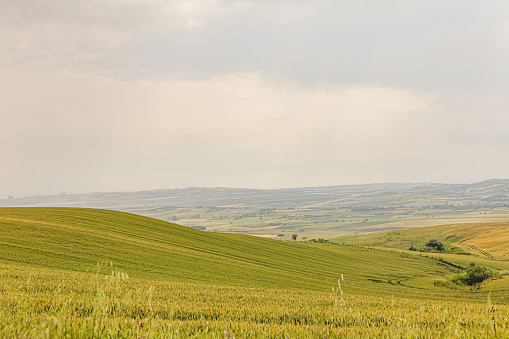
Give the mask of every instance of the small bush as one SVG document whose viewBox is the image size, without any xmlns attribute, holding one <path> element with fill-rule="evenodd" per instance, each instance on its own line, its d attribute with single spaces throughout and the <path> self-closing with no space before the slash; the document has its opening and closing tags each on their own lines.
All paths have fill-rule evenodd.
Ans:
<svg viewBox="0 0 509 339">
<path fill-rule="evenodd" d="M 472 262 L 467 269 L 452 280 L 454 282 L 458 284 L 466 285 L 471 286 L 481 283 L 487 279 L 492 278 L 496 271 L 491 268 L 479 265 L 473 262 Z"/>
</svg>

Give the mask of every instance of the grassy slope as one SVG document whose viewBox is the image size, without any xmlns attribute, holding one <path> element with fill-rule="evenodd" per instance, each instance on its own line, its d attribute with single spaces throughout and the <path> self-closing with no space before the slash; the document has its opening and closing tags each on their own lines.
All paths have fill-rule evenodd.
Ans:
<svg viewBox="0 0 509 339">
<path fill-rule="evenodd" d="M 484 255 L 488 255 L 495 259 L 501 259 L 505 260 L 509 259 L 509 227 L 504 227 L 509 224 L 505 223 L 501 226 L 504 226 L 485 230 L 465 239 L 460 242 L 460 246 L 467 246 L 474 251 L 479 252 Z"/>
<path fill-rule="evenodd" d="M 241 235 L 208 233 L 154 219 L 114 211 L 68 208 L 1 208 L 0 213 L 0 257 L 3 262 L 35 265 L 42 267 L 81 271 L 91 270 L 100 261 L 113 261 L 117 269 L 128 273 L 131 277 L 180 282 L 189 282 L 222 285 L 245 286 L 328 291 L 342 273 L 346 280 L 344 284 L 350 293 L 411 295 L 430 297 L 466 297 L 463 292 L 446 290 L 432 286 L 434 278 L 454 275 L 454 269 L 433 259 L 412 254 L 378 251 L 346 246 L 277 241 Z M 500 284 L 491 294 L 494 299 L 506 298 L 506 284 Z M 468 297 L 485 297 L 485 290 Z"/>
<path fill-rule="evenodd" d="M 461 248 L 465 252 L 493 259 L 503 260 L 509 257 L 509 246 L 507 246 L 509 239 L 509 222 L 498 223 L 477 223 L 455 224 L 427 227 L 419 227 L 399 230 L 378 232 L 348 236 L 334 238 L 332 241 L 342 244 L 348 244 L 369 246 L 390 247 L 394 248 L 407 249 L 412 245 L 423 245 L 428 241 L 434 238 L 446 244 L 446 249 L 453 247 Z"/>
</svg>

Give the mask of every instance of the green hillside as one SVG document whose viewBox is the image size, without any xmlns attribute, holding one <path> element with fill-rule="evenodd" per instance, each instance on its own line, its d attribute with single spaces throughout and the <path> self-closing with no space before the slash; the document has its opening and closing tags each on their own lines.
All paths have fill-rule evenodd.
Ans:
<svg viewBox="0 0 509 339">
<path fill-rule="evenodd" d="M 244 286 L 327 291 L 335 284 L 340 274 L 344 274 L 346 288 L 353 293 L 448 297 L 462 296 L 460 292 L 441 289 L 432 285 L 435 278 L 452 276 L 457 273 L 458 269 L 432 258 L 346 246 L 272 240 L 242 235 L 204 232 L 158 220 L 120 212 L 102 210 L 67 208 L 1 208 L 0 213 L 0 256 L 2 261 L 49 268 L 82 271 L 92 270 L 98 262 L 113 262 L 117 270 L 125 272 L 131 277 L 165 281 L 237 286 Z M 494 290 L 493 297 L 504 298 Z M 469 297 L 482 296 L 483 292 Z"/>
<path fill-rule="evenodd" d="M 0 337 L 13 338 L 276 338 L 373 338 L 469 338 L 482 336 L 501 338 L 509 336 L 509 307 L 505 306 L 508 301 L 509 278 L 499 277 L 472 289 L 468 287 L 453 289 L 435 286 L 434 281 L 455 276 L 472 259 L 498 269 L 506 269 L 508 262 L 457 254 L 432 255 L 399 250 L 371 249 L 353 246 L 271 240 L 243 235 L 208 233 L 162 221 L 125 213 L 102 210 L 67 208 L 2 208 L 0 212 Z"/>
</svg>

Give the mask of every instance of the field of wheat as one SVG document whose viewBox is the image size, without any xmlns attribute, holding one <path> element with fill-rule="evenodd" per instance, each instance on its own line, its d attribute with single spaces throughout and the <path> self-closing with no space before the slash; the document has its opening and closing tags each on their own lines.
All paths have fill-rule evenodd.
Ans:
<svg viewBox="0 0 509 339">
<path fill-rule="evenodd" d="M 428 256 L 401 250 L 375 249 L 338 245 L 280 241 L 238 235 L 207 233 L 153 219 L 113 211 L 62 208 L 24 209 L 0 209 L 0 337 L 15 338 L 313 338 L 321 337 L 376 338 L 475 338 L 479 337 L 502 338 L 509 337 L 508 278 L 503 277 L 491 280 L 473 290 L 466 287 L 451 289 L 435 283 L 455 276 L 473 259 L 496 269 L 506 269 L 508 262 L 472 256 L 449 254 Z"/>
<path fill-rule="evenodd" d="M 279 338 L 353 337 L 408 338 L 471 338 L 478 337 L 505 338 L 509 336 L 509 310 L 507 306 L 491 304 L 489 299 L 479 302 L 417 300 L 388 296 L 371 296 L 351 295 L 340 285 L 331 286 L 330 292 L 297 291 L 261 288 L 221 286 L 165 282 L 130 278 L 124 273 L 115 271 L 111 263 L 98 265 L 95 272 L 85 273 L 42 269 L 6 264 L 0 265 L 0 336 L 6 338 L 160 338 L 252 338 L 256 337 Z"/>
</svg>

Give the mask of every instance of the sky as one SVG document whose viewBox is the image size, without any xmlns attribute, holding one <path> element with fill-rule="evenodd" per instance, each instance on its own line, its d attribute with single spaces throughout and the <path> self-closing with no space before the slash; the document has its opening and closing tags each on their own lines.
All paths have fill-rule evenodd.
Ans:
<svg viewBox="0 0 509 339">
<path fill-rule="evenodd" d="M 470 182 L 509 176 L 509 1 L 479 1 L 462 0 L 420 1 L 396 0 L 235 1 L 227 0 L 16 0 L 0 0 L 0 196 L 138 190 L 195 186 L 220 187 L 273 188 L 389 182 Z"/>
</svg>

